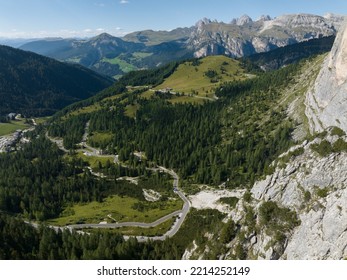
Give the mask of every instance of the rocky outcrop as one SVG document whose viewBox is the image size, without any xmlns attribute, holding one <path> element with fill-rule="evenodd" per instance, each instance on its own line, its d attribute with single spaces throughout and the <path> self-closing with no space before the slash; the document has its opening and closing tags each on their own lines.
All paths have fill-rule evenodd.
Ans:
<svg viewBox="0 0 347 280">
<path fill-rule="evenodd" d="M 345 131 L 347 131 L 347 104 L 346 100 L 347 86 L 347 21 L 346 21 L 337 36 L 332 50 L 329 56 L 327 57 L 314 85 L 307 94 L 306 101 L 307 106 L 306 113 L 309 120 L 311 132 L 320 132 L 330 126 L 335 126 L 339 127 Z"/>
<path fill-rule="evenodd" d="M 334 35 L 340 26 L 343 19 L 339 16 L 331 15 L 324 17 L 306 14 L 296 14 L 292 15 L 286 15 L 273 19 L 268 16 L 262 16 L 258 21 L 253 21 L 249 16 L 245 15 L 232 21 L 228 24 L 224 23 L 213 22 L 207 19 L 203 19 L 197 23 L 191 34 L 187 44 L 195 53 L 196 57 L 219 54 L 223 54 L 234 57 L 239 57 L 248 56 L 256 53 L 265 52 L 280 47 L 311 39 Z"/>
<path fill-rule="evenodd" d="M 244 15 L 242 16 L 236 20 L 236 25 L 241 26 L 252 23 L 253 22 L 252 18 L 247 15 Z"/>
<path fill-rule="evenodd" d="M 280 32 L 286 30 L 289 34 L 293 36 L 298 40 L 300 40 L 312 38 L 316 38 L 320 36 L 326 36 L 333 35 L 332 33 L 337 31 L 340 25 L 342 19 L 336 16 L 327 18 L 313 15 L 309 14 L 295 14 L 293 15 L 283 15 L 276 18 L 270 21 L 266 21 L 261 29 L 260 34 L 268 31 L 273 32 L 276 30 Z"/>
<path fill-rule="evenodd" d="M 260 202 L 265 201 L 274 201 L 282 206 L 296 211 L 301 222 L 300 226 L 296 227 L 284 246 L 284 251 L 279 257 L 283 259 L 341 259 L 347 257 L 347 168 L 347 153 L 333 153 L 323 158 L 311 150 L 311 146 L 323 140 L 316 139 L 309 143 L 307 141 L 291 150 L 295 151 L 300 148 L 304 149 L 303 154 L 291 159 L 284 168 L 277 168 L 274 174 L 255 184 L 251 191 L 255 199 Z M 273 248 L 267 248 L 268 237 L 260 233 L 259 240 L 252 248 L 254 255 L 270 258 Z M 333 143 L 338 140 L 338 136 L 328 136 L 327 139 Z"/>
</svg>

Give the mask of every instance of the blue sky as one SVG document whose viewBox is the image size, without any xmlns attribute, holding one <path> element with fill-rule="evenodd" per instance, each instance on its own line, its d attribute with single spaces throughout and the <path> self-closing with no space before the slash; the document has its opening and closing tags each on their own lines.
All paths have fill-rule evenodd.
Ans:
<svg viewBox="0 0 347 280">
<path fill-rule="evenodd" d="M 188 27 L 193 25 L 200 19 L 204 17 L 220 21 L 227 22 L 246 13 L 255 20 L 264 14 L 274 17 L 284 14 L 297 13 L 309 13 L 323 15 L 329 12 L 347 15 L 347 0 L 217 0 L 0 0 L 0 37 L 24 37 L 28 38 L 39 37 L 89 37 L 104 32 L 117 36 L 122 36 L 127 33 L 146 29 L 161 30 L 169 30 L 179 27 Z"/>
</svg>

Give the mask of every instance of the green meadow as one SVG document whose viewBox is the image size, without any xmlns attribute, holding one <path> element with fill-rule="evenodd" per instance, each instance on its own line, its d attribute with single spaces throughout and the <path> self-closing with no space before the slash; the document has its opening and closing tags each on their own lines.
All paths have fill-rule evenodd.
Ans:
<svg viewBox="0 0 347 280">
<path fill-rule="evenodd" d="M 156 221 L 158 219 L 182 208 L 182 201 L 178 198 L 174 200 L 152 202 L 140 201 L 145 205 L 149 205 L 148 210 L 136 210 L 136 205 L 140 202 L 137 199 L 128 197 L 110 196 L 102 202 L 96 202 L 96 201 L 84 204 L 77 204 L 67 207 L 59 218 L 53 219 L 48 221 L 49 224 L 62 226 L 71 224 L 86 223 L 98 223 L 106 221 L 110 223 L 119 222 L 143 222 L 148 223 Z"/>
</svg>

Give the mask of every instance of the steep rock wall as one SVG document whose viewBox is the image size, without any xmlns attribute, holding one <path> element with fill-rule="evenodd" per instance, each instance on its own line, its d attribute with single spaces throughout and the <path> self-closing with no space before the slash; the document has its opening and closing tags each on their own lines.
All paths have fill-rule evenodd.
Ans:
<svg viewBox="0 0 347 280">
<path fill-rule="evenodd" d="M 284 252 L 280 257 L 283 259 L 297 259 L 301 260 L 306 259 L 344 259 L 347 255 L 347 187 L 346 183 L 347 179 L 347 153 L 334 153 L 323 158 L 311 150 L 310 146 L 322 140 L 316 138 L 313 142 L 301 144 L 304 148 L 305 152 L 289 162 L 285 168 L 277 168 L 273 175 L 267 177 L 266 179 L 255 184 L 252 190 L 253 197 L 257 200 L 262 201 L 274 201 L 280 205 L 296 211 L 301 223 L 298 227 L 295 228 L 291 236 L 286 242 Z M 265 249 L 267 244 L 256 244 L 253 249 L 255 255 L 272 256 Z M 330 137 L 330 141 L 334 142 L 338 138 Z M 259 241 L 263 239 L 259 237 Z"/>
<path fill-rule="evenodd" d="M 332 51 L 326 59 L 313 87 L 308 92 L 306 98 L 306 115 L 309 121 L 311 133 L 320 132 L 331 126 L 336 126 L 342 128 L 346 133 L 347 129 L 347 22 L 346 20 L 337 36 Z"/>
</svg>

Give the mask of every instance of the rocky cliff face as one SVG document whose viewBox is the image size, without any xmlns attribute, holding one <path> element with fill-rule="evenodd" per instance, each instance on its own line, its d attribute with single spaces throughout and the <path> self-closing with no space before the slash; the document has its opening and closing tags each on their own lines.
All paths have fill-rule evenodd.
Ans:
<svg viewBox="0 0 347 280">
<path fill-rule="evenodd" d="M 294 15 L 286 15 L 273 19 L 268 16 L 262 16 L 259 20 L 254 21 L 246 15 L 232 21 L 228 24 L 215 22 L 205 19 L 197 23 L 188 41 L 188 46 L 195 51 L 195 56 L 200 57 L 209 55 L 222 54 L 234 57 L 240 57 L 271 50 L 280 47 L 314 38 L 335 35 L 342 22 L 342 18 L 334 15 L 328 15 L 324 17 L 306 14 L 298 14 Z"/>
<path fill-rule="evenodd" d="M 325 140 L 317 139 L 311 142 L 305 142 L 295 149 L 303 148 L 304 152 L 289 163 L 283 168 L 277 168 L 273 175 L 258 183 L 252 188 L 252 194 L 257 201 L 274 201 L 284 207 L 294 210 L 297 214 L 301 222 L 281 248 L 277 248 L 279 254 L 275 253 L 276 248 L 267 248 L 270 239 L 264 232 L 259 235 L 258 242 L 252 247 L 253 253 L 261 258 L 270 259 L 274 256 L 284 259 L 341 259 L 347 256 L 347 190 L 346 186 L 347 176 L 347 170 L 342 167 L 347 165 L 347 153 L 335 153 L 322 157 L 311 150 L 311 146 Z M 339 138 L 328 136 L 328 140 L 334 143 Z"/>
<path fill-rule="evenodd" d="M 279 157 L 277 161 L 273 163 L 275 170 L 273 174 L 256 183 L 251 190 L 252 198 L 251 204 L 257 218 L 258 227 L 261 214 L 259 210 L 265 202 L 274 202 L 280 207 L 296 214 L 300 222 L 280 238 L 265 226 L 259 227 L 257 232 L 248 232 L 248 238 L 245 246 L 251 256 L 260 259 L 342 259 L 347 257 L 347 149 L 347 138 L 345 132 L 347 128 L 346 112 L 347 108 L 347 44 L 347 24 L 345 24 L 338 35 L 331 53 L 325 60 L 316 81 L 309 91 L 306 96 L 306 114 L 308 118 L 311 132 L 322 132 L 312 140 L 306 140 Z M 230 216 L 237 222 L 244 224 L 243 210 L 244 200 Z M 247 226 L 243 226 L 245 230 L 247 233 Z"/>
<path fill-rule="evenodd" d="M 241 199 L 235 209 L 229 215 L 237 224 L 241 225 L 241 230 L 245 235 L 233 240 L 229 246 L 230 250 L 226 257 L 235 253 L 235 248 L 241 244 L 248 258 L 257 259 L 321 260 L 330 259 L 335 260 L 347 258 L 347 154 L 346 150 L 347 144 L 347 136 L 333 132 L 337 129 L 328 129 L 330 130 L 311 141 L 306 141 L 292 148 L 286 153 L 280 156 L 278 161 L 274 163 L 276 167 L 274 173 L 263 180 L 256 183 L 251 190 L 251 199 Z M 298 224 L 293 223 L 290 216 L 278 220 L 274 229 L 265 224 L 261 224 L 261 214 L 260 208 L 268 202 L 275 203 L 280 208 L 295 214 L 298 219 Z M 315 148 L 324 145 L 337 148 L 342 142 L 344 146 L 344 151 L 330 151 L 323 150 L 323 154 L 317 152 Z M 253 229 L 251 229 L 250 224 L 246 217 L 250 208 L 254 212 Z M 292 228 L 285 226 L 292 224 Z"/>
<path fill-rule="evenodd" d="M 336 38 L 333 48 L 330 54 L 326 59 L 323 67 L 316 81 L 315 85 L 311 89 L 307 95 L 306 101 L 307 107 L 306 114 L 309 120 L 311 132 L 319 132 L 330 126 L 335 126 L 339 127 L 345 131 L 347 131 L 347 105 L 346 101 L 347 87 L 347 22 L 346 22 Z"/>
</svg>

